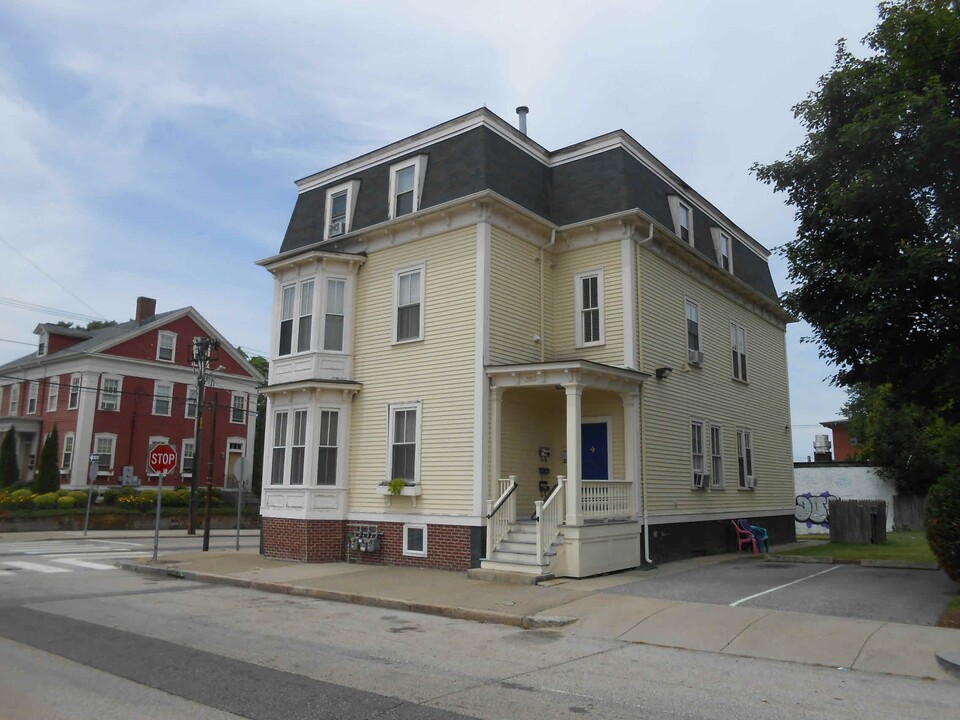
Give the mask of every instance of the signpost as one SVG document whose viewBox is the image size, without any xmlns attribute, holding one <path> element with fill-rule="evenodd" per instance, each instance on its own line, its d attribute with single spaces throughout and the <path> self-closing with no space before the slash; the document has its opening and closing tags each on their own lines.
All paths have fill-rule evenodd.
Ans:
<svg viewBox="0 0 960 720">
<path fill-rule="evenodd" d="M 99 454 L 91 454 L 89 457 L 88 480 L 88 495 L 83 534 L 84 539 L 87 535 L 91 503 L 94 484 L 95 479 L 99 470 L 99 462 L 100 458 Z"/>
<path fill-rule="evenodd" d="M 155 537 L 152 562 L 157 562 L 158 552 L 160 516 L 162 496 L 162 488 L 163 480 L 167 473 L 176 467 L 178 458 L 176 449 L 170 445 L 165 443 L 157 445 L 148 453 L 148 468 L 159 474 L 158 482 L 156 506 Z"/>
</svg>

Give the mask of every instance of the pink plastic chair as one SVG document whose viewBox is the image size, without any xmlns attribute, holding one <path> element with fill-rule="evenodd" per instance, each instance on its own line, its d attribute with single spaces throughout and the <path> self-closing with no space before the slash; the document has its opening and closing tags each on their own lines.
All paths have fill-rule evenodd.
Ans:
<svg viewBox="0 0 960 720">
<path fill-rule="evenodd" d="M 754 554 L 758 554 L 758 550 L 755 536 L 749 529 L 745 529 L 736 521 L 731 520 L 737 534 L 738 546 L 738 552 L 742 551 L 745 545 L 751 547 Z"/>
</svg>

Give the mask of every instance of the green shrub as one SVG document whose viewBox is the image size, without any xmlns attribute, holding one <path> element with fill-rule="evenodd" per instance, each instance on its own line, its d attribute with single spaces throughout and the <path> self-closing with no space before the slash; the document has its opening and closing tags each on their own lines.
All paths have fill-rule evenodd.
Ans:
<svg viewBox="0 0 960 720">
<path fill-rule="evenodd" d="M 56 492 L 51 492 L 38 495 L 33 498 L 33 508 L 38 510 L 45 509 L 52 509 L 56 507 L 59 499 Z"/>
<path fill-rule="evenodd" d="M 57 498 L 57 506 L 61 509 L 70 509 L 75 507 L 77 503 L 76 498 L 70 495 L 66 495 Z"/>
<path fill-rule="evenodd" d="M 152 505 L 156 503 L 157 495 L 157 491 L 148 489 L 143 491 L 138 495 L 138 500 L 141 504 Z"/>
<path fill-rule="evenodd" d="M 87 503 L 88 495 L 88 491 L 73 490 L 75 491 L 68 491 L 67 496 L 74 498 L 77 505 L 84 505 Z"/>
<path fill-rule="evenodd" d="M 952 580 L 960 583 L 960 471 L 955 470 L 943 477 L 929 489 L 926 513 L 926 534 L 928 543 L 940 565 Z"/>
</svg>

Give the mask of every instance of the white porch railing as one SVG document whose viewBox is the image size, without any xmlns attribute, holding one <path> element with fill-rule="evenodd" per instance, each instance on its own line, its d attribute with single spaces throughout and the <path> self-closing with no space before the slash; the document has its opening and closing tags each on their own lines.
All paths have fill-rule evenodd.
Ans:
<svg viewBox="0 0 960 720">
<path fill-rule="evenodd" d="M 559 533 L 559 529 L 565 518 L 565 488 L 566 478 L 559 475 L 557 485 L 545 501 L 536 501 L 537 535 L 536 547 L 537 561 L 541 565 L 545 564 L 545 554 Z"/>
<path fill-rule="evenodd" d="M 634 513 L 633 490 L 633 483 L 625 480 L 582 480 L 580 496 L 581 508 L 581 516 L 586 520 L 599 520 L 631 517 Z"/>
<path fill-rule="evenodd" d="M 487 528 L 486 557 L 491 558 L 493 552 L 508 533 L 511 525 L 516 522 L 516 496 L 515 491 L 518 486 L 515 476 L 511 476 L 507 479 L 498 479 L 500 495 L 497 501 L 487 501 Z"/>
</svg>

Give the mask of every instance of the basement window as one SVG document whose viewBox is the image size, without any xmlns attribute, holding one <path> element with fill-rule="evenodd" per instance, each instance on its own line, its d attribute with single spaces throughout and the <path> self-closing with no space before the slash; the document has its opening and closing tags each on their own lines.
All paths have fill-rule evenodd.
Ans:
<svg viewBox="0 0 960 720">
<path fill-rule="evenodd" d="M 403 555 L 408 556 L 427 557 L 427 525 L 405 524 L 403 528 Z"/>
</svg>

